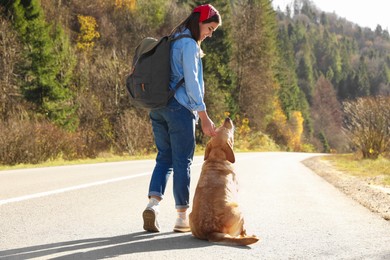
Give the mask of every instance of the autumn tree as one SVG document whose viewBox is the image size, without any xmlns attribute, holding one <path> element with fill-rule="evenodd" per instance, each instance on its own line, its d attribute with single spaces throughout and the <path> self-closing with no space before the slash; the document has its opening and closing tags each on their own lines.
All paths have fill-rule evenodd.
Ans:
<svg viewBox="0 0 390 260">
<path fill-rule="evenodd" d="M 97 30 L 97 23 L 95 18 L 90 16 L 78 15 L 77 17 L 80 25 L 80 32 L 77 39 L 77 48 L 85 52 L 91 52 L 95 44 L 95 40 L 101 36 Z"/>
<path fill-rule="evenodd" d="M 280 105 L 280 101 L 276 98 L 273 103 L 275 109 L 272 116 L 272 120 L 267 127 L 267 131 L 275 141 L 278 144 L 284 147 L 288 150 L 293 151 L 301 151 L 302 140 L 304 128 L 304 119 L 300 111 L 291 111 L 289 119 L 285 114 Z"/>
<path fill-rule="evenodd" d="M 364 158 L 376 159 L 382 154 L 390 150 L 390 96 L 378 96 L 376 97 L 368 97 L 360 98 L 354 101 L 348 101 L 343 103 L 343 108 L 345 113 L 344 122 L 344 131 L 354 147 L 358 149 L 362 154 Z"/>
<path fill-rule="evenodd" d="M 258 0 L 256 1 L 238 1 L 233 4 L 233 16 L 234 22 L 233 26 L 234 44 L 233 48 L 234 58 L 234 68 L 237 75 L 237 87 L 238 103 L 242 114 L 248 117 L 250 122 L 257 129 L 264 130 L 270 121 L 273 109 L 273 102 L 276 90 L 274 75 L 274 68 L 276 60 L 276 33 L 275 14 L 269 0 Z"/>
<path fill-rule="evenodd" d="M 18 39 L 16 34 L 12 29 L 11 24 L 2 16 L 0 16 L 0 121 L 7 121 L 11 118 L 20 115 L 22 110 L 22 98 L 18 84 L 17 71 L 16 65 L 22 61 L 21 53 L 22 47 Z M 0 8 L 0 14 L 2 11 L 0 6 Z"/>
<path fill-rule="evenodd" d="M 301 150 L 302 140 L 302 136 L 304 128 L 303 126 L 304 120 L 300 111 L 293 111 L 291 115 L 290 116 L 288 123 L 289 123 L 289 141 L 288 146 L 294 151 L 299 151 Z"/>
<path fill-rule="evenodd" d="M 131 11 L 133 11 L 135 10 L 137 6 L 136 3 L 138 1 L 134 0 L 115 0 L 115 7 L 118 8 L 126 8 Z"/>
<path fill-rule="evenodd" d="M 318 79 L 313 96 L 313 104 L 311 108 L 311 112 L 315 131 L 315 136 L 321 141 L 322 147 L 319 147 L 321 151 L 328 151 L 328 145 L 332 149 L 340 151 L 346 150 L 345 149 L 346 144 L 342 135 L 342 115 L 340 103 L 337 99 L 336 93 L 331 83 L 323 75 Z"/>
</svg>

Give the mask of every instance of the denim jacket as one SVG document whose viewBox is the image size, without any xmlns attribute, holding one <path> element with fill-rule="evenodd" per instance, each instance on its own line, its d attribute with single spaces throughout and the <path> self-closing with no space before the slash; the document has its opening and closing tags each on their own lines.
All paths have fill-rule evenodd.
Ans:
<svg viewBox="0 0 390 260">
<path fill-rule="evenodd" d="M 195 117 L 198 118 L 197 111 L 206 111 L 206 106 L 204 102 L 204 92 L 203 69 L 201 57 L 201 49 L 194 39 L 190 38 L 183 38 L 171 43 L 171 65 L 170 88 L 174 88 L 179 81 L 184 77 L 185 82 L 176 92 L 174 97 L 179 103 L 194 113 Z M 190 31 L 187 29 L 180 34 L 186 34 L 191 35 Z M 179 33 L 174 36 L 180 35 Z"/>
</svg>

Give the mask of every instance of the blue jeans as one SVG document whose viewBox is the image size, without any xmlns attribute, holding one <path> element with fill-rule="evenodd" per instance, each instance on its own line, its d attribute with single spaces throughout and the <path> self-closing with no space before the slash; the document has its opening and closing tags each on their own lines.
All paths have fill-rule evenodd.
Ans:
<svg viewBox="0 0 390 260">
<path fill-rule="evenodd" d="M 176 207 L 176 209 L 183 209 L 189 207 L 190 175 L 190 169 L 193 159 L 195 147 L 195 118 L 193 113 L 177 102 L 173 97 L 168 104 L 167 107 L 151 111 L 149 115 L 151 119 L 155 141 L 158 152 L 156 159 L 156 164 L 151 178 L 148 196 L 156 196 L 163 198 L 167 182 L 173 171 L 173 191 Z"/>
</svg>

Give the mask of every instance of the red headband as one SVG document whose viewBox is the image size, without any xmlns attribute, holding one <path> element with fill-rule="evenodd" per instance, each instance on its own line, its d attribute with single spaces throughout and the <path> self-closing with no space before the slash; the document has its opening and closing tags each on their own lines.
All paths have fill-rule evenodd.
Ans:
<svg viewBox="0 0 390 260">
<path fill-rule="evenodd" d="M 210 18 L 215 15 L 219 13 L 218 12 L 213 6 L 209 4 L 204 4 L 206 5 L 201 5 L 197 7 L 193 10 L 193 13 L 197 13 L 196 12 L 200 13 L 199 23 L 209 19 Z"/>
</svg>

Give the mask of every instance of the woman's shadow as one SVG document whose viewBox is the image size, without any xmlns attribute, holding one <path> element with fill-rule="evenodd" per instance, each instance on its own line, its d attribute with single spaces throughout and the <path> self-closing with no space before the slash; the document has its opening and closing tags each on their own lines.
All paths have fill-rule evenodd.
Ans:
<svg viewBox="0 0 390 260">
<path fill-rule="evenodd" d="M 101 259 L 136 253 L 159 251 L 206 247 L 214 244 L 194 238 L 190 233 L 177 233 L 173 232 L 163 233 L 158 233 L 139 232 L 131 234 L 111 237 L 86 239 L 54 243 L 0 251 L 0 259 L 27 259 L 41 257 L 55 259 Z M 54 254 L 62 253 L 63 256 L 55 257 Z"/>
</svg>

